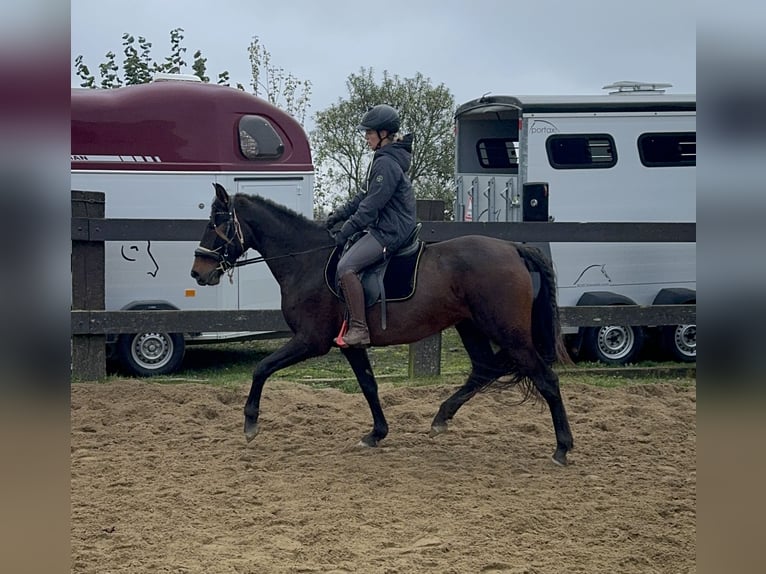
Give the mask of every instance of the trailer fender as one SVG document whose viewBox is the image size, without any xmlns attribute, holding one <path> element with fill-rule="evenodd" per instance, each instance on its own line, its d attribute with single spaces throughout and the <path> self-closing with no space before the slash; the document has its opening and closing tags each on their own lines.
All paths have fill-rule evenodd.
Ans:
<svg viewBox="0 0 766 574">
<path fill-rule="evenodd" d="M 138 300 L 130 303 L 122 307 L 121 310 L 180 310 L 178 307 L 164 300 Z"/>
<path fill-rule="evenodd" d="M 652 305 L 692 304 L 696 303 L 696 291 L 688 288 L 663 288 L 658 293 L 653 301 Z"/>
<path fill-rule="evenodd" d="M 636 302 L 626 296 L 608 291 L 591 291 L 583 293 L 577 302 L 575 306 L 596 306 L 619 305 L 636 305 Z"/>
</svg>

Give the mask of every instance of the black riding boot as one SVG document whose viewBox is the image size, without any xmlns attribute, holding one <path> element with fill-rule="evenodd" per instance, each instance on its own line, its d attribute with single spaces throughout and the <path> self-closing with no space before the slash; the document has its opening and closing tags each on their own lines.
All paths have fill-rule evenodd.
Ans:
<svg viewBox="0 0 766 574">
<path fill-rule="evenodd" d="M 348 332 L 336 338 L 335 342 L 341 347 L 366 347 L 370 345 L 369 331 L 367 326 L 366 318 L 364 294 L 362 285 L 356 273 L 350 272 L 343 275 L 340 279 L 340 285 L 343 291 L 347 308 L 350 316 Z"/>
</svg>

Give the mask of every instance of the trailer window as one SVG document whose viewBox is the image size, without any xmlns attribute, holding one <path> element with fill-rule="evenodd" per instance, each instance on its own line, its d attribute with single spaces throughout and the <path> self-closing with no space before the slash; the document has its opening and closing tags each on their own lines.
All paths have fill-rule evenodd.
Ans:
<svg viewBox="0 0 766 574">
<path fill-rule="evenodd" d="M 609 168 L 614 166 L 617 161 L 616 149 L 613 138 L 607 134 L 568 134 L 550 136 L 546 141 L 546 147 L 550 165 L 556 169 L 576 169 Z"/>
<path fill-rule="evenodd" d="M 478 141 L 476 145 L 476 149 L 481 167 L 486 168 L 500 168 L 504 169 L 513 168 L 518 168 L 518 159 L 516 149 L 518 143 L 508 138 L 486 138 Z"/>
<path fill-rule="evenodd" d="M 274 129 L 269 121 L 262 117 L 253 115 L 248 115 L 241 118 L 239 124 L 239 145 L 241 153 L 248 159 L 274 159 L 280 157 L 284 151 L 284 145 L 279 135 Z"/>
<path fill-rule="evenodd" d="M 696 132 L 680 132 L 678 133 L 645 133 L 640 135 L 638 139 L 638 150 L 642 164 L 647 167 L 696 166 Z"/>
</svg>

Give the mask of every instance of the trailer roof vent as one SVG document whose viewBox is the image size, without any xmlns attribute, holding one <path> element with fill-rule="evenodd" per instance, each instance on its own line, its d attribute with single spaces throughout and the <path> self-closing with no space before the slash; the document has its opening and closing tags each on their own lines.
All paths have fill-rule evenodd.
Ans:
<svg viewBox="0 0 766 574">
<path fill-rule="evenodd" d="M 191 74 L 169 73 L 155 73 L 151 82 L 172 81 L 200 82 L 203 81 L 198 76 Z"/>
<path fill-rule="evenodd" d="M 666 83 L 643 82 L 627 81 L 620 81 L 604 86 L 603 89 L 615 90 L 610 92 L 610 94 L 623 94 L 650 93 L 661 94 L 665 92 L 665 88 L 672 87 L 672 84 Z"/>
</svg>

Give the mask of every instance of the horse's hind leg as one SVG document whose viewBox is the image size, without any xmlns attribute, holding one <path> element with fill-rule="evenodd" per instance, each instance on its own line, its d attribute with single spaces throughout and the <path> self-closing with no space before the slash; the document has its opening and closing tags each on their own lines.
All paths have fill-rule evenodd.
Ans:
<svg viewBox="0 0 766 574">
<path fill-rule="evenodd" d="M 378 389 L 366 349 L 349 347 L 340 349 L 349 363 L 355 375 L 370 408 L 373 419 L 373 430 L 361 439 L 361 443 L 367 446 L 374 447 L 378 445 L 379 441 L 386 437 L 388 433 L 388 426 L 379 400 Z"/>
<path fill-rule="evenodd" d="M 540 394 L 546 401 L 550 409 L 557 442 L 557 447 L 552 459 L 558 464 L 567 465 L 567 454 L 573 447 L 573 440 L 570 427 L 561 394 L 558 376 L 542 359 L 532 347 L 530 342 L 530 347 L 514 347 L 507 350 L 514 369 L 518 369 L 519 374 L 531 380 Z"/>
<path fill-rule="evenodd" d="M 539 362 L 543 375 L 532 378 L 536 387 L 549 405 L 557 441 L 557 447 L 553 457 L 554 462 L 563 465 L 567 464 L 567 454 L 573 447 L 573 440 L 571 431 L 560 390 L 559 380 L 556 373 L 540 359 Z"/>
<path fill-rule="evenodd" d="M 498 362 L 488 337 L 481 332 L 472 321 L 466 320 L 457 324 L 456 328 L 466 349 L 472 364 L 472 370 L 466 382 L 456 392 L 443 402 L 433 420 L 429 435 L 433 437 L 446 431 L 448 426 L 448 421 L 452 419 L 459 408 L 479 391 L 504 373 L 499 368 Z"/>
</svg>

